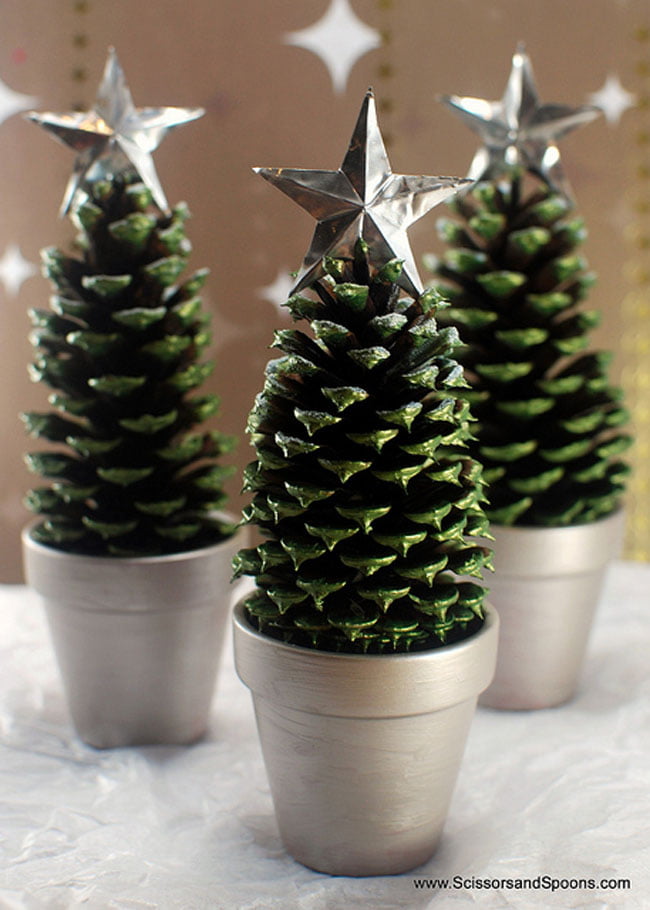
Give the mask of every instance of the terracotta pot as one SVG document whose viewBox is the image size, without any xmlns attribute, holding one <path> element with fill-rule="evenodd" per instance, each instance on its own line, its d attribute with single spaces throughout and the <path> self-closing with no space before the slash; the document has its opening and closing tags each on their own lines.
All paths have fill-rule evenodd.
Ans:
<svg viewBox="0 0 650 910">
<path fill-rule="evenodd" d="M 487 580 L 491 601 L 500 616 L 499 653 L 494 680 L 480 698 L 481 705 L 504 709 L 535 709 L 552 707 L 567 701 L 575 693 L 607 565 L 619 553 L 624 527 L 624 514 L 620 511 L 596 522 L 559 528 L 492 526 L 495 574 Z"/>
<path fill-rule="evenodd" d="M 22 534 L 26 582 L 42 597 L 73 723 L 82 740 L 98 748 L 157 743 L 180 744 L 197 740 L 206 730 L 230 603 L 231 559 L 242 543 L 240 533 L 214 546 L 172 555 L 136 558 L 93 557 L 62 552 L 34 541 L 28 526 Z"/>
<path fill-rule="evenodd" d="M 478 694 L 489 684 L 495 666 L 498 619 L 490 607 L 482 630 L 465 641 L 434 650 L 409 654 L 365 655 L 331 653 L 286 644 L 255 631 L 246 620 L 241 602 L 233 615 L 236 669 L 243 682 L 251 689 L 264 756 L 281 836 L 288 852 L 302 864 L 322 872 L 341 875 L 381 875 L 406 871 L 426 861 L 435 851 L 444 824 Z"/>
</svg>

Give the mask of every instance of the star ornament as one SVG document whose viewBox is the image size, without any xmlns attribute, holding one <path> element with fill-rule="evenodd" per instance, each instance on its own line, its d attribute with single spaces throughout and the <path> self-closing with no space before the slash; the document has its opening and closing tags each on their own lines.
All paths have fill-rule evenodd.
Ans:
<svg viewBox="0 0 650 910">
<path fill-rule="evenodd" d="M 309 212 L 318 221 L 312 241 L 293 289 L 294 293 L 310 285 L 324 273 L 322 263 L 324 257 L 333 256 L 344 258 L 352 257 L 357 239 L 367 241 L 374 258 L 382 263 L 396 257 L 404 262 L 400 283 L 409 293 L 421 294 L 422 286 L 407 235 L 408 227 L 472 180 L 454 177 L 410 176 L 392 173 L 378 124 L 373 93 L 369 90 L 364 99 L 348 150 L 340 169 L 335 171 L 280 168 L 257 168 L 253 169 Z"/>
<path fill-rule="evenodd" d="M 114 178 L 123 173 L 134 172 L 150 190 L 157 206 L 164 212 L 168 211 L 168 204 L 153 163 L 152 153 L 160 144 L 170 129 L 198 118 L 203 114 L 203 109 L 170 107 L 150 108 L 136 108 L 115 51 L 110 47 L 105 68 L 93 109 L 89 111 L 58 114 L 49 112 L 42 113 L 30 112 L 27 117 L 50 132 L 59 140 L 77 152 L 73 172 L 68 183 L 61 208 L 61 216 L 68 213 L 78 193 L 84 192 L 84 187 L 98 180 Z"/>
<path fill-rule="evenodd" d="M 540 103 L 529 58 L 521 44 L 513 56 L 511 71 L 503 97 L 498 101 L 490 101 L 480 98 L 445 95 L 440 100 L 463 120 L 482 140 L 485 146 L 476 153 L 468 175 L 476 180 L 497 178 L 520 167 L 540 177 L 549 187 L 570 197 L 570 189 L 561 164 L 557 140 L 574 129 L 595 119 L 601 112 L 598 107 L 590 105 L 573 108 L 564 105 Z"/>
</svg>

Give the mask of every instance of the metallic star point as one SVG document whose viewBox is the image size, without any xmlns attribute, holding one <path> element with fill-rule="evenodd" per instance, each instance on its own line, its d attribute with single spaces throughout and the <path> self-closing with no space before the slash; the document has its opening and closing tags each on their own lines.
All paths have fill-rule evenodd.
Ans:
<svg viewBox="0 0 650 910">
<path fill-rule="evenodd" d="M 318 222 L 293 291 L 298 291 L 310 285 L 323 274 L 323 259 L 328 256 L 353 257 L 356 241 L 360 238 L 367 242 L 376 261 L 382 263 L 394 258 L 402 260 L 404 264 L 400 284 L 410 293 L 420 294 L 422 287 L 406 231 L 409 227 L 434 207 L 471 182 L 469 178 L 393 175 L 378 124 L 373 93 L 369 91 L 365 96 L 349 147 L 340 169 L 336 171 L 281 168 L 257 168 L 253 169 L 309 212 Z"/>
<path fill-rule="evenodd" d="M 512 58 L 512 67 L 504 95 L 497 101 L 452 95 L 442 96 L 440 100 L 482 139 L 484 144 L 473 159 L 468 176 L 476 180 L 493 179 L 512 172 L 515 168 L 522 168 L 538 176 L 552 188 L 570 197 L 570 189 L 561 164 L 557 140 L 572 130 L 593 120 L 601 113 L 600 108 L 590 105 L 572 108 L 565 105 L 540 103 L 529 58 L 521 44 Z"/>
<path fill-rule="evenodd" d="M 168 204 L 153 163 L 152 154 L 170 129 L 198 118 L 203 114 L 203 109 L 170 107 L 150 108 L 135 108 L 128 85 L 114 49 L 110 48 L 102 80 L 100 84 L 94 106 L 90 111 L 59 114 L 30 112 L 27 117 L 50 132 L 59 140 L 77 152 L 74 168 L 66 190 L 61 208 L 62 216 L 69 211 L 78 193 L 83 193 L 87 185 L 99 179 L 110 179 L 124 172 L 135 172 L 150 190 L 156 204 L 163 211 L 168 211 Z"/>
</svg>

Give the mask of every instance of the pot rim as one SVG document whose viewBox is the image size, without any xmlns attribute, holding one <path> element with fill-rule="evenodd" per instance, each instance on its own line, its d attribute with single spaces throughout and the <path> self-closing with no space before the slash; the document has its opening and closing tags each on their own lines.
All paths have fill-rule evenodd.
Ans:
<svg viewBox="0 0 650 910">
<path fill-rule="evenodd" d="M 595 521 L 562 526 L 510 525 L 490 524 L 490 530 L 494 538 L 486 543 L 494 550 L 496 571 L 519 577 L 548 577 L 587 573 L 604 567 L 619 554 L 625 523 L 626 509 L 620 504 L 613 512 Z"/>
<path fill-rule="evenodd" d="M 73 553 L 56 549 L 32 539 L 29 526 L 22 531 L 22 555 L 26 583 L 50 604 L 90 612 L 110 611 L 124 614 L 151 613 L 189 609 L 219 600 L 223 589 L 231 592 L 232 558 L 243 541 L 241 527 L 224 540 L 205 547 L 174 553 L 143 557 L 114 557 Z M 124 593 L 118 604 L 111 592 L 117 589 Z"/>
<path fill-rule="evenodd" d="M 177 551 L 164 554 L 136 556 L 115 556 L 79 553 L 60 549 L 37 541 L 32 537 L 32 530 L 42 521 L 37 517 L 32 519 L 21 529 L 21 539 L 24 547 L 32 550 L 42 557 L 53 560 L 77 560 L 82 564 L 89 567 L 94 563 L 104 566 L 109 563 L 124 567 L 129 566 L 156 564 L 162 562 L 172 562 L 185 560 L 193 558 L 197 559 L 214 549 L 231 543 L 242 528 L 241 523 L 233 513 L 218 511 L 215 516 L 236 525 L 234 531 L 222 540 L 197 548 Z"/>
<path fill-rule="evenodd" d="M 494 674 L 499 624 L 497 613 L 489 603 L 485 604 L 485 621 L 477 632 L 461 641 L 424 651 L 383 654 L 366 654 L 329 652 L 289 643 L 264 635 L 247 623 L 242 597 L 234 606 L 233 621 L 236 670 L 242 682 L 250 688 L 256 697 L 275 700 L 281 704 L 313 713 L 346 716 L 388 717 L 429 713 L 475 697 L 488 686 Z"/>
<path fill-rule="evenodd" d="M 504 525 L 497 522 L 490 522 L 490 527 L 495 527 L 501 530 L 532 532 L 569 532 L 573 530 L 582 529 L 589 527 L 601 526 L 615 519 L 619 519 L 625 514 L 626 510 L 624 504 L 619 504 L 613 511 L 597 519 L 588 522 L 576 523 L 565 525 L 551 525 L 519 524 Z"/>
</svg>

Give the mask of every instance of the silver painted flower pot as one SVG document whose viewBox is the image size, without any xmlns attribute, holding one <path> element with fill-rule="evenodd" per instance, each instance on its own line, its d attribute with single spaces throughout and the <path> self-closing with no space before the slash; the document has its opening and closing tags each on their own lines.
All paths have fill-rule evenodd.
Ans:
<svg viewBox="0 0 650 910">
<path fill-rule="evenodd" d="M 495 573 L 487 582 L 490 590 L 490 600 L 500 616 L 499 653 L 494 681 L 480 697 L 480 704 L 499 709 L 537 709 L 553 707 L 570 700 L 576 690 L 607 565 L 620 551 L 624 525 L 624 513 L 619 511 L 594 523 L 557 528 L 492 526 Z"/>
<path fill-rule="evenodd" d="M 234 642 L 237 673 L 252 692 L 260 738 L 281 836 L 288 852 L 302 864 L 325 873 L 354 876 L 394 874 L 411 869 L 427 860 L 435 851 L 444 824 L 478 694 L 490 683 L 495 666 L 498 620 L 490 607 L 482 630 L 466 641 L 428 652 L 388 655 L 362 655 L 329 653 L 287 644 L 256 632 L 246 620 L 241 602 L 234 612 Z"/>
<path fill-rule="evenodd" d="M 230 597 L 231 559 L 242 543 L 239 533 L 214 546 L 172 555 L 136 558 L 93 557 L 62 552 L 33 541 L 29 526 L 22 534 L 26 581 L 42 598 L 71 716 L 80 738 L 97 748 L 150 744 L 181 744 L 195 741 L 205 732 L 229 613 Z"/>
</svg>

